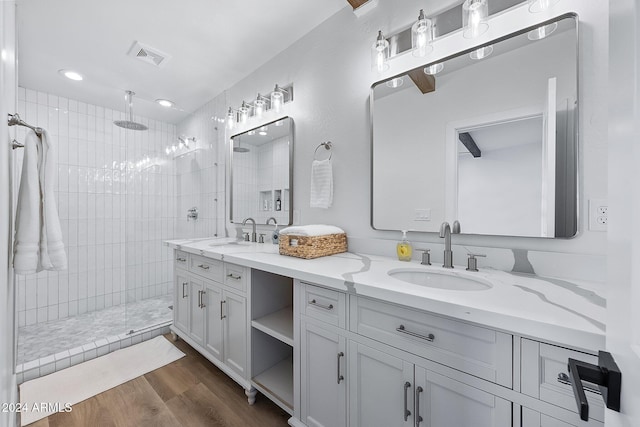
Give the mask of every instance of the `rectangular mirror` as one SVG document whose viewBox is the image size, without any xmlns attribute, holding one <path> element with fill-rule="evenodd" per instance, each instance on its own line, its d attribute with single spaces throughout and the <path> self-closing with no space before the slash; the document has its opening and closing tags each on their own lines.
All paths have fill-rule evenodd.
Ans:
<svg viewBox="0 0 640 427">
<path fill-rule="evenodd" d="M 566 15 L 541 27 L 527 29 L 449 58 L 438 64 L 429 63 L 394 78 L 374 83 L 371 95 L 372 132 L 372 227 L 376 229 L 437 232 L 442 221 L 459 220 L 462 233 L 475 234 L 556 238 L 574 236 L 577 231 L 577 74 L 577 18 L 572 15 Z"/>
<path fill-rule="evenodd" d="M 289 116 L 236 135 L 232 136 L 230 143 L 229 167 L 230 185 L 230 222 L 241 223 L 246 218 L 253 218 L 257 224 L 265 224 L 269 218 L 274 218 L 278 224 L 287 225 L 292 224 L 292 207 L 293 121 Z"/>
</svg>

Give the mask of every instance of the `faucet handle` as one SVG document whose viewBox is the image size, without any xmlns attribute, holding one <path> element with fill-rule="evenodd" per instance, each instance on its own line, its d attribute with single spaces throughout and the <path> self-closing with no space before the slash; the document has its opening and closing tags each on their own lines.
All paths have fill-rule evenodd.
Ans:
<svg viewBox="0 0 640 427">
<path fill-rule="evenodd" d="M 248 232 L 244 232 L 243 234 L 244 238 L 244 241 L 250 241 L 249 233 Z"/>
<path fill-rule="evenodd" d="M 486 254 L 478 254 L 468 253 L 468 267 L 465 269 L 468 271 L 478 271 L 477 264 L 477 257 L 486 257 Z"/>
<path fill-rule="evenodd" d="M 258 243 L 264 243 L 264 238 L 265 234 L 263 233 L 261 233 L 259 234 Z"/>
<path fill-rule="evenodd" d="M 430 256 L 430 249 L 425 249 L 417 248 L 417 250 L 422 251 L 422 259 L 421 264 L 424 265 L 431 265 Z"/>
</svg>

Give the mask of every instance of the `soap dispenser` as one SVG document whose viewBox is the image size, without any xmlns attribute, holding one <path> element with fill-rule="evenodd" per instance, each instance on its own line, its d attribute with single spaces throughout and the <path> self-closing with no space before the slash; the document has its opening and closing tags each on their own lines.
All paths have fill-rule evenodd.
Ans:
<svg viewBox="0 0 640 427">
<path fill-rule="evenodd" d="M 272 243 L 276 245 L 280 244 L 279 243 L 279 235 L 280 233 L 278 229 L 278 225 L 276 224 L 275 223 L 275 228 L 273 232 L 272 233 Z"/>
<path fill-rule="evenodd" d="M 400 261 L 410 261 L 412 258 L 412 247 L 410 243 L 407 238 L 407 230 L 402 230 L 402 240 L 397 243 L 397 256 Z"/>
</svg>

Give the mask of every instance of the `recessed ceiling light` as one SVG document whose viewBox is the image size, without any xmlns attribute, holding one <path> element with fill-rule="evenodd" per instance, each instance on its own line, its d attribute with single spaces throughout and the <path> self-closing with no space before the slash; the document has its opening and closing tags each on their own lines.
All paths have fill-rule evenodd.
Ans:
<svg viewBox="0 0 640 427">
<path fill-rule="evenodd" d="M 254 130 L 250 130 L 249 132 L 248 130 L 248 135 L 255 135 L 256 131 Z"/>
<path fill-rule="evenodd" d="M 72 70 L 61 69 L 60 71 L 59 69 L 59 73 L 69 79 L 76 81 L 81 81 L 83 80 L 83 76 L 79 73 Z"/>
<path fill-rule="evenodd" d="M 156 102 L 160 105 L 164 107 L 169 108 L 173 106 L 174 104 L 172 101 L 164 99 L 156 99 Z"/>
</svg>

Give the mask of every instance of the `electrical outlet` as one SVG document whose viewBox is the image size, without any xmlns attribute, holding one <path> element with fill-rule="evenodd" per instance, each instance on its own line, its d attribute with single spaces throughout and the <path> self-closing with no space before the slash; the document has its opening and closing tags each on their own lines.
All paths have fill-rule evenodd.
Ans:
<svg viewBox="0 0 640 427">
<path fill-rule="evenodd" d="M 589 231 L 607 231 L 608 219 L 608 203 L 606 199 L 589 199 Z"/>
</svg>

